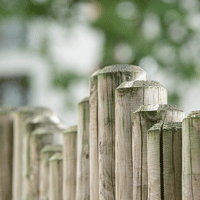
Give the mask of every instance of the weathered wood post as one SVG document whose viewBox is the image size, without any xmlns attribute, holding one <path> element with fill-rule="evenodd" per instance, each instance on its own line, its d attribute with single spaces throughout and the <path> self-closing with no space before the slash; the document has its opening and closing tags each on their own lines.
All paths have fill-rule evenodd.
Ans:
<svg viewBox="0 0 200 200">
<path fill-rule="evenodd" d="M 63 200 L 75 200 L 76 196 L 76 180 L 77 160 L 77 126 L 70 126 L 63 134 Z"/>
<path fill-rule="evenodd" d="M 90 197 L 91 200 L 98 200 L 99 192 L 99 172 L 98 167 L 99 169 L 98 154 L 98 78 L 97 78 L 100 71 L 101 70 L 97 70 L 90 78 L 90 114 L 89 133 L 89 144 L 90 148 L 89 152 L 90 158 Z"/>
<path fill-rule="evenodd" d="M 12 176 L 13 158 L 13 119 L 12 114 L 14 110 L 13 108 L 5 107 L 0 107 L 0 199 L 4 200 L 11 200 L 12 198 Z"/>
<path fill-rule="evenodd" d="M 182 180 L 181 182 L 182 176 L 182 122 L 171 122 L 165 123 L 161 122 L 156 124 L 148 130 L 148 136 L 147 143 L 148 151 L 147 149 L 148 159 L 148 200 L 159 200 L 163 199 L 182 200 L 182 189 L 181 191 L 182 184 Z"/>
<path fill-rule="evenodd" d="M 63 130 L 58 129 L 55 125 L 52 126 L 48 125 L 47 127 L 39 128 L 38 128 L 32 132 L 30 140 L 30 173 L 29 186 L 28 184 L 29 191 L 27 197 L 27 199 L 31 199 L 30 200 L 34 199 L 39 199 L 39 190 L 40 170 L 40 153 L 41 149 L 47 145 L 53 145 L 60 144 L 60 135 L 62 135 Z"/>
<path fill-rule="evenodd" d="M 169 105 L 142 105 L 137 111 L 133 113 L 132 118 L 132 141 L 133 165 L 133 199 L 137 199 L 146 200 L 148 199 L 148 178 L 147 147 L 147 133 L 150 128 L 155 124 L 162 120 L 164 122 L 181 122 L 185 116 L 184 112 L 175 106 Z"/>
<path fill-rule="evenodd" d="M 50 157 L 54 155 L 56 153 L 62 153 L 62 146 L 60 145 L 47 145 L 41 150 L 40 155 L 40 190 L 39 199 L 42 200 L 48 200 L 49 198 L 49 161 Z"/>
<path fill-rule="evenodd" d="M 122 200 L 133 199 L 133 182 L 132 149 L 132 113 L 138 109 L 141 105 L 154 104 L 167 104 L 167 90 L 159 83 L 155 81 L 146 81 L 140 80 L 142 81 L 134 81 L 124 82 L 116 89 L 115 98 L 115 129 L 116 133 L 115 144 L 115 154 L 116 152 L 115 161 L 115 175 L 116 193 L 115 200 Z"/>
<path fill-rule="evenodd" d="M 23 108 L 19 108 L 14 114 L 14 144 L 13 163 L 13 200 L 21 200 L 22 198 L 22 151 L 23 153 L 22 144 L 22 135 L 24 135 L 24 121 L 29 117 L 34 115 L 35 114 L 47 113 L 51 112 L 49 113 L 53 112 L 47 108 L 41 107 L 21 107 Z"/>
<path fill-rule="evenodd" d="M 63 162 L 62 153 L 56 153 L 56 154 L 52 156 L 49 160 L 49 164 L 50 168 L 49 173 L 49 200 L 62 200 L 62 196 L 63 192 L 62 193 L 63 187 Z"/>
<path fill-rule="evenodd" d="M 90 199 L 89 176 L 89 98 L 84 98 L 78 105 L 78 126 L 77 145 L 77 178 L 76 185 L 77 183 L 76 190 L 76 200 L 84 200 L 82 199 L 88 200 Z"/>
<path fill-rule="evenodd" d="M 145 72 L 140 68 L 136 66 L 130 65 L 112 65 L 114 66 L 109 66 L 100 71 L 98 75 L 98 120 L 99 132 L 98 130 L 99 138 L 99 200 L 110 199 L 115 199 L 115 90 L 121 83 L 125 81 L 138 80 L 146 80 L 147 78 L 146 72 Z"/>
<path fill-rule="evenodd" d="M 183 120 L 182 141 L 182 172 L 182 199 L 185 200 L 195 200 L 200 198 L 200 111 L 193 111 Z"/>
</svg>

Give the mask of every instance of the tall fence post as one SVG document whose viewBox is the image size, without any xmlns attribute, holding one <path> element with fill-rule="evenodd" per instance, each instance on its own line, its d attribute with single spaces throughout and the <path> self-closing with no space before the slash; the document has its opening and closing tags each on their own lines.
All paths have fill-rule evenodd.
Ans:
<svg viewBox="0 0 200 200">
<path fill-rule="evenodd" d="M 76 200 L 84 200 L 82 199 L 88 200 L 90 199 L 89 176 L 89 98 L 87 97 L 81 101 L 78 105 L 78 123 L 77 148 L 77 178 L 76 185 L 77 183 L 76 192 Z"/>
<path fill-rule="evenodd" d="M 12 199 L 12 177 L 13 157 L 13 119 L 12 114 L 14 110 L 15 109 L 11 108 L 1 107 L 0 110 L 0 158 L 1 156 L 0 163 L 0 199 L 5 200 L 10 199 L 8 200 Z"/>
<path fill-rule="evenodd" d="M 89 134 L 89 139 L 90 153 L 89 151 L 90 159 L 90 199 L 93 200 L 98 200 L 99 192 L 99 172 L 98 167 L 99 169 L 98 154 L 98 80 L 97 78 L 100 71 L 101 70 L 98 70 L 90 76 L 90 115 Z"/>
<path fill-rule="evenodd" d="M 62 196 L 63 192 L 62 193 L 63 187 L 63 162 L 62 153 L 55 153 L 49 160 L 50 169 L 49 172 L 49 200 L 62 200 Z"/>
<path fill-rule="evenodd" d="M 22 144 L 22 135 L 24 135 L 24 127 L 23 127 L 25 120 L 29 117 L 35 115 L 33 114 L 47 113 L 51 112 L 48 108 L 40 107 L 22 107 L 15 111 L 14 115 L 14 142 L 13 165 L 13 200 L 21 200 L 22 198 L 22 151 L 23 153 Z"/>
<path fill-rule="evenodd" d="M 148 192 L 149 190 L 148 198 L 149 200 L 164 199 L 168 199 L 168 198 L 176 200 L 182 200 L 182 189 L 181 191 L 182 183 L 182 122 L 169 122 L 164 123 L 160 122 L 160 123 L 156 124 L 148 130 L 148 161 Z"/>
<path fill-rule="evenodd" d="M 63 132 L 63 200 L 75 200 L 76 196 L 76 180 L 77 160 L 77 126 L 71 126 Z"/>
<path fill-rule="evenodd" d="M 53 145 L 60 144 L 59 142 L 59 138 L 62 133 L 63 130 L 59 130 L 59 129 L 54 126 L 56 125 L 50 126 L 49 123 L 47 127 L 38 128 L 33 131 L 31 135 L 30 142 L 30 176 L 29 183 L 28 188 L 29 186 L 29 191 L 27 199 L 31 199 L 29 200 L 35 199 L 39 199 L 39 189 L 40 171 L 40 153 L 41 149 L 45 147 L 47 145 Z"/>
<path fill-rule="evenodd" d="M 108 199 L 115 199 L 115 90 L 121 83 L 125 81 L 138 80 L 146 80 L 147 78 L 146 72 L 145 72 L 140 68 L 136 66 L 130 65 L 112 65 L 114 66 L 109 66 L 100 71 L 98 75 L 98 106 L 99 112 L 98 110 L 99 142 L 99 200 Z"/>
<path fill-rule="evenodd" d="M 137 111 L 133 113 L 132 118 L 132 137 L 133 168 L 133 199 L 137 199 L 146 200 L 148 199 L 148 178 L 147 147 L 147 133 L 150 128 L 155 124 L 162 120 L 162 121 L 167 122 L 181 122 L 185 116 L 184 112 L 175 106 L 169 105 L 145 105 L 140 107 Z"/>
<path fill-rule="evenodd" d="M 115 98 L 115 128 L 116 133 L 115 144 L 115 154 L 116 152 L 115 161 L 115 172 L 116 178 L 115 176 L 116 190 L 116 200 L 122 200 L 133 199 L 133 182 L 132 149 L 132 119 L 131 121 L 132 113 L 135 111 L 142 105 L 153 104 L 167 104 L 167 91 L 160 83 L 153 81 L 144 81 L 134 81 L 124 82 L 116 89 Z"/>
<path fill-rule="evenodd" d="M 182 199 L 185 200 L 195 200 L 200 198 L 200 111 L 193 111 L 183 120 L 182 143 L 183 141 L 182 158 L 183 156 L 182 165 Z"/>
<path fill-rule="evenodd" d="M 40 183 L 40 188 L 39 199 L 42 200 L 48 200 L 49 198 L 49 161 L 50 157 L 54 155 L 56 153 L 62 153 L 62 146 L 60 145 L 46 145 L 40 152 L 40 180 L 39 185 Z"/>
</svg>

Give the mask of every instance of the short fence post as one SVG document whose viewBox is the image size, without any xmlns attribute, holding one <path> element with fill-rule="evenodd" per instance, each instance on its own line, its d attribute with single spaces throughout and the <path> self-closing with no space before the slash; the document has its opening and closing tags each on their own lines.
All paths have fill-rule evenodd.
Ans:
<svg viewBox="0 0 200 200">
<path fill-rule="evenodd" d="M 22 198 L 22 151 L 23 153 L 22 144 L 22 137 L 24 134 L 24 123 L 27 118 L 32 116 L 35 114 L 47 113 L 51 112 L 48 108 L 40 107 L 22 107 L 15 111 L 14 116 L 14 142 L 13 165 L 13 200 L 21 200 Z"/>
<path fill-rule="evenodd" d="M 41 150 L 40 155 L 40 189 L 39 199 L 41 200 L 45 200 L 49 199 L 49 161 L 50 157 L 54 155 L 56 153 L 62 153 L 62 146 L 60 145 L 47 145 Z"/>
<path fill-rule="evenodd" d="M 71 126 L 63 132 L 63 200 L 75 200 L 76 196 L 76 180 L 77 160 L 77 126 Z"/>
<path fill-rule="evenodd" d="M 183 121 L 182 140 L 183 144 L 182 155 L 183 160 L 182 161 L 182 199 L 185 200 L 195 200 L 200 198 L 200 111 L 192 111 Z"/>
<path fill-rule="evenodd" d="M 115 129 L 116 133 L 115 144 L 115 154 L 116 152 L 115 161 L 115 172 L 116 178 L 115 176 L 116 190 L 116 200 L 122 200 L 133 199 L 133 182 L 132 149 L 132 122 L 131 117 L 133 112 L 137 110 L 141 105 L 152 104 L 167 104 L 167 91 L 160 83 L 153 81 L 144 81 L 134 81 L 124 82 L 116 89 L 115 98 Z"/>
<path fill-rule="evenodd" d="M 147 133 L 150 128 L 155 124 L 162 120 L 162 121 L 167 122 L 181 122 L 185 116 L 184 112 L 175 106 L 169 105 L 145 105 L 140 107 L 137 111 L 133 113 L 132 118 L 132 137 L 133 168 L 133 199 L 137 199 L 146 200 L 148 199 L 148 178 L 147 147 Z"/>
<path fill-rule="evenodd" d="M 62 133 L 63 130 L 59 130 L 55 125 L 51 126 L 49 125 L 46 127 L 38 128 L 32 132 L 30 140 L 30 175 L 29 184 L 28 186 L 29 190 L 28 197 L 26 198 L 33 199 L 39 199 L 39 189 L 40 171 L 40 153 L 41 149 L 45 147 L 47 145 L 53 145 L 60 144 L 59 142 L 59 138 Z"/>
<path fill-rule="evenodd" d="M 63 191 L 62 193 L 63 187 L 63 164 L 62 153 L 55 153 L 49 160 L 49 167 L 50 165 L 49 172 L 49 200 L 62 200 Z"/>
<path fill-rule="evenodd" d="M 12 182 L 13 156 L 13 119 L 12 114 L 14 110 L 15 109 L 11 108 L 1 107 L 0 110 L 0 158 L 1 156 L 0 163 L 0 199 L 4 200 L 8 199 L 12 199 Z"/>
<path fill-rule="evenodd" d="M 99 72 L 98 77 L 98 106 L 99 112 L 98 110 L 99 142 L 99 200 L 108 199 L 115 199 L 115 90 L 121 83 L 125 81 L 138 80 L 146 80 L 147 78 L 146 72 L 145 72 L 140 68 L 136 66 L 130 65 L 115 65 L 106 67 Z"/>
<path fill-rule="evenodd" d="M 77 178 L 76 185 L 77 183 L 76 190 L 76 200 L 84 200 L 82 199 L 88 200 L 90 199 L 89 176 L 89 98 L 84 98 L 78 105 L 78 126 L 77 145 Z"/>
<path fill-rule="evenodd" d="M 156 124 L 148 130 L 148 136 L 147 143 L 148 149 L 147 153 L 148 157 L 148 192 L 149 190 L 148 199 L 150 200 L 171 199 L 178 200 L 182 200 L 182 189 L 181 191 L 182 181 L 182 122 L 171 122 L 165 123 L 161 122 Z"/>
<path fill-rule="evenodd" d="M 90 153 L 89 151 L 90 159 L 90 199 L 93 200 L 98 200 L 99 192 L 99 172 L 98 167 L 99 169 L 98 154 L 98 80 L 97 78 L 100 70 L 97 70 L 90 78 L 90 115 L 89 134 L 89 139 Z"/>
</svg>

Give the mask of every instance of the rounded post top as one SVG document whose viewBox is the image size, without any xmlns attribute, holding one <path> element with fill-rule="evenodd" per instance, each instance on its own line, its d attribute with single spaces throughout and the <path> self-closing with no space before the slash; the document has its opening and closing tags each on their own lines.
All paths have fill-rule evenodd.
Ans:
<svg viewBox="0 0 200 200">
<path fill-rule="evenodd" d="M 62 152 L 63 148 L 62 145 L 46 145 L 41 151 L 41 153 L 54 152 Z"/>
<path fill-rule="evenodd" d="M 36 128 L 32 133 L 32 135 L 36 135 L 36 136 L 48 134 L 60 134 L 64 132 L 65 130 L 66 129 L 62 129 L 53 124 L 51 125 L 45 126 L 45 125 L 42 127 Z"/>
<path fill-rule="evenodd" d="M 116 89 L 116 90 L 127 89 L 146 87 L 163 87 L 163 85 L 156 81 L 149 81 L 141 80 L 138 80 L 134 81 L 129 81 L 121 83 Z"/>
<path fill-rule="evenodd" d="M 104 67 L 99 73 L 99 74 L 112 73 L 123 72 L 121 73 L 126 72 L 140 72 L 147 73 L 144 70 L 137 66 L 128 64 L 114 64 L 116 65 L 112 65 Z"/>
<path fill-rule="evenodd" d="M 63 160 L 63 156 L 62 153 L 56 153 L 48 159 L 50 160 L 49 161 Z"/>
<path fill-rule="evenodd" d="M 54 112 L 50 109 L 46 107 L 30 107 L 32 106 L 28 107 L 30 106 L 27 106 L 23 107 L 19 107 L 16 111 L 16 113 L 41 113 L 41 114 L 45 112 L 46 113 L 52 113 Z"/>
<path fill-rule="evenodd" d="M 76 125 L 72 126 L 66 129 L 63 133 L 64 134 L 72 133 L 76 133 L 78 129 L 78 127 L 79 126 Z"/>
<path fill-rule="evenodd" d="M 79 104 L 87 102 L 89 102 L 89 97 L 85 97 L 84 99 L 79 102 Z"/>
<path fill-rule="evenodd" d="M 93 73 L 90 77 L 90 79 L 92 79 L 96 78 L 101 70 L 102 69 L 99 69 Z"/>
<path fill-rule="evenodd" d="M 200 118 L 200 110 L 195 110 L 197 111 L 193 111 L 188 114 L 186 118 Z"/>
</svg>

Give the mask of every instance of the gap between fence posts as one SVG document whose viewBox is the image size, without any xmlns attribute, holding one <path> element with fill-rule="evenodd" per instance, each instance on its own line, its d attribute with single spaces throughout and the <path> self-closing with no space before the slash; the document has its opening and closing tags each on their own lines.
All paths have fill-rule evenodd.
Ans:
<svg viewBox="0 0 200 200">
<path fill-rule="evenodd" d="M 71 126 L 63 132 L 63 200 L 75 200 L 76 196 L 76 180 L 77 160 L 77 126 Z"/>
<path fill-rule="evenodd" d="M 89 165 L 89 99 L 90 98 L 86 97 L 78 104 L 78 126 L 77 145 L 77 178 L 76 185 L 77 183 L 76 190 L 76 200 L 84 200 L 82 199 L 89 200 L 90 198 L 90 194 L 89 181 L 90 177 L 89 176 L 90 172 Z"/>
<path fill-rule="evenodd" d="M 133 181 L 132 146 L 132 113 L 138 109 L 141 105 L 152 104 L 167 104 L 167 90 L 159 83 L 155 81 L 144 81 L 134 81 L 124 82 L 116 89 L 115 98 L 115 130 L 116 134 L 115 143 L 115 154 L 116 152 L 115 161 L 115 172 L 116 178 L 115 176 L 116 190 L 116 200 L 122 200 L 133 199 Z"/>
<path fill-rule="evenodd" d="M 147 152 L 147 133 L 150 128 L 155 124 L 162 120 L 164 122 L 182 122 L 183 118 L 185 117 L 185 113 L 176 106 L 170 105 L 144 105 L 140 107 L 137 111 L 133 113 L 132 118 L 132 137 L 133 168 L 133 199 L 148 200 L 148 173 Z"/>
</svg>

